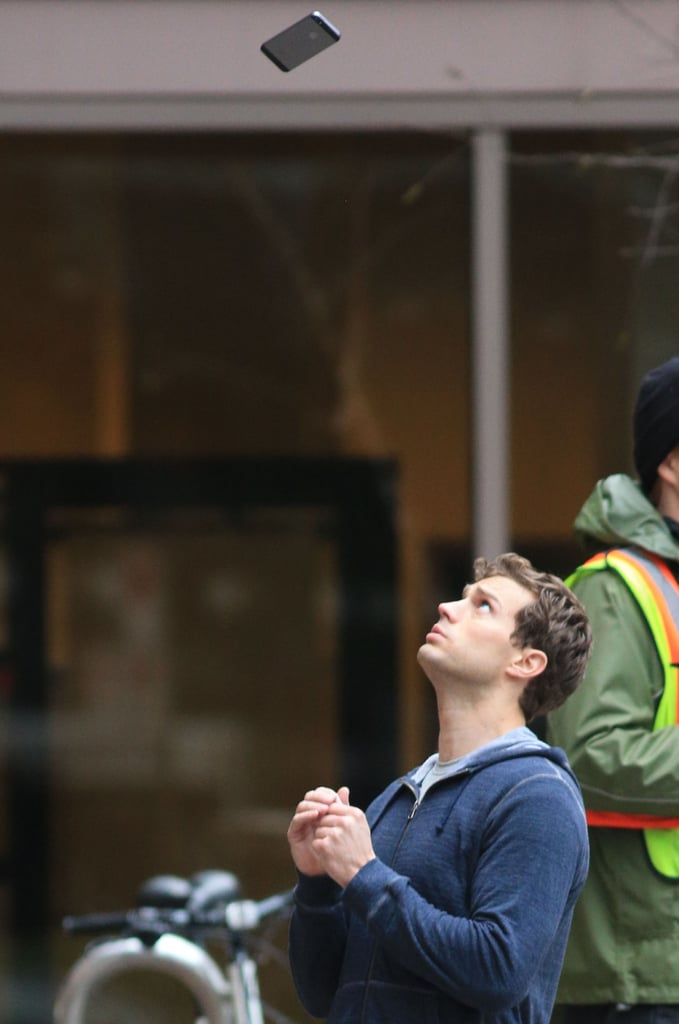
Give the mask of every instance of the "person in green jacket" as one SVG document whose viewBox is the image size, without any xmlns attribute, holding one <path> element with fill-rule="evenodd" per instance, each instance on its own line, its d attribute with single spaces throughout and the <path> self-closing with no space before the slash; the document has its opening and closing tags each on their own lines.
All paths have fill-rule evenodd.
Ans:
<svg viewBox="0 0 679 1024">
<path fill-rule="evenodd" d="M 664 690 L 676 681 L 676 669 L 661 663 L 658 638 L 650 626 L 654 616 L 661 621 L 652 600 L 645 615 L 631 582 L 608 564 L 608 554 L 575 573 L 570 583 L 586 608 L 593 631 L 593 653 L 581 688 L 547 720 L 548 740 L 564 749 L 580 782 L 588 814 L 591 857 L 589 876 L 577 905 L 558 994 L 554 1020 L 564 1024 L 666 1024 L 679 1021 L 679 878 L 669 877 L 651 863 L 642 825 L 660 827 L 661 841 L 679 836 L 661 831 L 679 825 L 679 728 L 675 700 L 672 723 L 661 728 L 655 716 Z M 634 409 L 634 460 L 640 482 L 620 473 L 599 481 L 576 518 L 575 531 L 590 555 L 611 549 L 623 552 L 621 561 L 645 559 L 670 592 L 679 573 L 679 355 L 650 371 L 643 379 Z M 677 605 L 665 621 L 668 632 L 679 629 Z"/>
</svg>

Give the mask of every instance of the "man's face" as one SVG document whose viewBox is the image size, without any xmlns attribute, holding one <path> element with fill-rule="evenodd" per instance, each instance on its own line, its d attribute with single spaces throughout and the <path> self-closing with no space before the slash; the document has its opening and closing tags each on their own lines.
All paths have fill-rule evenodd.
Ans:
<svg viewBox="0 0 679 1024">
<path fill-rule="evenodd" d="M 658 467 L 656 480 L 650 497 L 662 515 L 667 516 L 679 521 L 679 444 L 671 450 Z"/>
<path fill-rule="evenodd" d="M 510 638 L 514 631 L 516 616 L 520 609 L 535 599 L 532 593 L 508 577 L 494 576 L 466 586 L 461 600 L 439 604 L 439 617 L 426 636 L 425 642 L 418 652 L 418 661 L 431 680 L 446 679 L 470 682 L 476 686 L 497 681 L 503 676 L 506 667 L 519 656 L 519 649 L 512 644 Z"/>
</svg>

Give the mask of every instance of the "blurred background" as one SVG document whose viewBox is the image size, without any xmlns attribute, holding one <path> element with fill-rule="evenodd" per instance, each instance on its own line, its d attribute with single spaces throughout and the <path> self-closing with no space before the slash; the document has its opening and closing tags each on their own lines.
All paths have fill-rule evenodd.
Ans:
<svg viewBox="0 0 679 1024">
<path fill-rule="evenodd" d="M 9 1024 L 48 1022 L 55 987 L 83 945 L 59 931 L 63 914 L 127 907 L 144 877 L 218 867 L 236 872 L 247 895 L 257 899 L 294 883 L 285 834 L 292 807 L 310 785 L 348 783 L 363 807 L 390 777 L 423 759 L 435 746 L 435 708 L 414 656 L 441 600 L 455 595 L 469 578 L 474 555 L 517 549 L 541 567 L 564 575 L 579 562 L 571 522 L 598 477 L 631 470 L 630 409 L 642 372 L 679 351 L 679 10 L 674 3 L 337 1 L 322 10 L 344 33 L 339 44 L 285 76 L 258 52 L 259 43 L 308 12 L 299 3 L 124 0 L 0 2 L 0 1017 Z M 304 1017 L 274 954 L 261 976 L 266 998 L 297 1021 Z"/>
</svg>

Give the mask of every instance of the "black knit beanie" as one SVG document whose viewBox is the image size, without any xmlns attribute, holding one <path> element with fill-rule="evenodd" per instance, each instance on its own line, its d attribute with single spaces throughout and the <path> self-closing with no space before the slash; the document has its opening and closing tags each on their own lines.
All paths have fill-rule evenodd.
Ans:
<svg viewBox="0 0 679 1024">
<path fill-rule="evenodd" d="M 667 455 L 679 442 L 679 355 L 648 372 L 642 381 L 635 406 L 633 423 L 634 441 L 634 460 L 643 490 L 648 495 L 652 489 L 657 475 L 657 468 Z"/>
</svg>

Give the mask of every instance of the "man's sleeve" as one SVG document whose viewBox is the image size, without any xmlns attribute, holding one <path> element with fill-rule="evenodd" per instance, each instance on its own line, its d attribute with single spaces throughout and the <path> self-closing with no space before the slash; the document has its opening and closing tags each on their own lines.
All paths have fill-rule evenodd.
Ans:
<svg viewBox="0 0 679 1024">
<path fill-rule="evenodd" d="M 294 906 L 289 927 L 289 955 L 292 977 L 301 1003 L 313 1017 L 326 1017 L 337 989 L 346 940 L 346 923 L 341 897 L 342 889 L 326 876 L 312 878 L 300 874 L 294 893 Z"/>
</svg>

